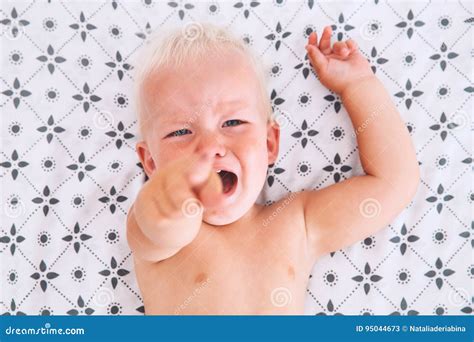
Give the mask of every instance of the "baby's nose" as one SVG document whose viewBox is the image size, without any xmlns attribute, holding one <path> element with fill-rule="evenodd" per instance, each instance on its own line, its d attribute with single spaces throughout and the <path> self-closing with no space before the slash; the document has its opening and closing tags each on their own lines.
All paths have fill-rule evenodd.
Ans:
<svg viewBox="0 0 474 342">
<path fill-rule="evenodd" d="M 223 157 L 226 153 L 226 148 L 224 144 L 221 139 L 217 136 L 212 134 L 206 134 L 201 136 L 197 144 L 196 152 L 199 154 L 203 154 L 212 157 L 218 156 Z"/>
</svg>

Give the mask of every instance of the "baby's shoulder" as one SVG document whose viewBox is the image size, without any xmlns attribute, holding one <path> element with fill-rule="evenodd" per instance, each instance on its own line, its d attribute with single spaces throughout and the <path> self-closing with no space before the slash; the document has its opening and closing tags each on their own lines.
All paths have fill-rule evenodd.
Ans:
<svg viewBox="0 0 474 342">
<path fill-rule="evenodd" d="M 260 215 L 262 225 L 266 226 L 270 225 L 291 223 L 293 226 L 299 224 L 304 225 L 304 217 L 303 194 L 302 192 L 290 192 L 281 198 L 264 206 Z"/>
</svg>

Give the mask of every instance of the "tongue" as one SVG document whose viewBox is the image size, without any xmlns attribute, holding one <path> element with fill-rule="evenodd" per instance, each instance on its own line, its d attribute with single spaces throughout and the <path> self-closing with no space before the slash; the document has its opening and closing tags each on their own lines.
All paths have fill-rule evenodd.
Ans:
<svg viewBox="0 0 474 342">
<path fill-rule="evenodd" d="M 225 171 L 221 171 L 219 174 L 220 177 L 222 182 L 223 188 L 223 192 L 225 193 L 229 192 L 232 188 L 234 183 L 233 178 L 233 173 Z"/>
</svg>

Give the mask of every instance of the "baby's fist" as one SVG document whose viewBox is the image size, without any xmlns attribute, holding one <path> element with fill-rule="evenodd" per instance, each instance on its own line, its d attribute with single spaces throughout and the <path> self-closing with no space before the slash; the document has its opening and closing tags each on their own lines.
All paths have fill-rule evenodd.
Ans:
<svg viewBox="0 0 474 342">
<path fill-rule="evenodd" d="M 319 77 L 321 83 L 331 90 L 338 94 L 342 94 L 345 89 L 352 83 L 359 81 L 363 78 L 370 77 L 374 75 L 367 60 L 359 51 L 356 43 L 351 39 L 344 42 L 335 42 L 332 47 L 330 42 L 332 31 L 330 26 L 325 26 L 322 36 L 318 46 L 318 38 L 316 32 L 312 32 L 309 37 L 306 49 L 312 65 Z"/>
</svg>

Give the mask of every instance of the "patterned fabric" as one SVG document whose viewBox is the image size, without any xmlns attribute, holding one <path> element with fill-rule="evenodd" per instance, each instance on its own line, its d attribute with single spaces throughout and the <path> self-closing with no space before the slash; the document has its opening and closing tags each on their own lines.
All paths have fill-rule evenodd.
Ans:
<svg viewBox="0 0 474 342">
<path fill-rule="evenodd" d="M 312 71 L 304 48 L 309 32 L 332 24 L 334 40 L 354 38 L 393 98 L 414 141 L 423 178 L 413 202 L 385 229 L 346 249 L 327 255 L 315 265 L 307 287 L 306 314 L 428 314 L 468 314 L 472 312 L 473 246 L 473 224 L 470 208 L 474 197 L 470 181 L 472 174 L 472 60 L 474 53 L 472 44 L 473 4 L 467 0 L 443 2 L 427 1 L 294 1 L 284 0 L 262 1 L 232 0 L 219 2 L 167 1 L 19 1 L 1 1 L 0 18 L 2 54 L 1 75 L 1 152 L 0 156 L 1 198 L 0 249 L 0 313 L 38 315 L 141 314 L 144 310 L 133 270 L 133 264 L 125 233 L 126 214 L 145 178 L 133 148 L 138 134 L 132 99 L 133 61 L 137 50 L 154 31 L 175 26 L 192 29 L 195 21 L 209 21 L 230 27 L 263 58 L 269 75 L 268 92 L 282 130 L 281 152 L 277 163 L 269 168 L 267 182 L 259 200 L 268 204 L 290 192 L 321 188 L 362 173 L 353 127 L 339 97 L 320 84 Z M 366 215 L 377 215 L 378 203 L 367 201 L 361 208 Z"/>
</svg>

